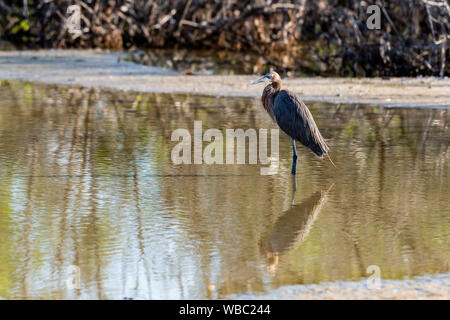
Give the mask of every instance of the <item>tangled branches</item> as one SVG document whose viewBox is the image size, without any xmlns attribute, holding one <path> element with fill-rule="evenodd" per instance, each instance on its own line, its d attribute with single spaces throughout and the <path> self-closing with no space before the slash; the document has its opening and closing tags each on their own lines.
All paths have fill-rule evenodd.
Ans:
<svg viewBox="0 0 450 320">
<path fill-rule="evenodd" d="M 288 73 L 300 70 L 311 74 L 351 76 L 432 75 L 449 75 L 450 71 L 446 63 L 449 57 L 450 8 L 448 0 L 365 0 L 295 0 L 287 1 L 265 0 L 245 1 L 231 0 L 226 1 L 212 0 L 82 0 L 28 1 L 28 18 L 24 17 L 24 0 L 11 1 L 0 0 L 0 30 L 4 39 L 29 46 L 48 47 L 95 47 L 113 49 L 152 48 L 181 48 L 255 52 L 264 58 L 268 65 Z M 74 4 L 80 6 L 82 33 L 74 35 L 67 32 L 65 25 L 67 19 L 66 8 Z M 374 4 L 381 8 L 381 28 L 376 30 L 367 29 L 367 7 Z"/>
</svg>

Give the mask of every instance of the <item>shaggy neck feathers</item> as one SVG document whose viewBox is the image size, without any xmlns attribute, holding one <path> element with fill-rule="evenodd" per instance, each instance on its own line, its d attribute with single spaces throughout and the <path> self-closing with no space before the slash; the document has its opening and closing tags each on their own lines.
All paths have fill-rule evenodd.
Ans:
<svg viewBox="0 0 450 320">
<path fill-rule="evenodd" d="M 278 93 L 280 92 L 281 88 L 281 80 L 275 80 L 270 84 L 266 86 L 263 92 L 262 99 L 262 103 L 265 109 L 273 120 L 275 121 L 275 117 L 273 111 L 274 101 Z"/>
</svg>

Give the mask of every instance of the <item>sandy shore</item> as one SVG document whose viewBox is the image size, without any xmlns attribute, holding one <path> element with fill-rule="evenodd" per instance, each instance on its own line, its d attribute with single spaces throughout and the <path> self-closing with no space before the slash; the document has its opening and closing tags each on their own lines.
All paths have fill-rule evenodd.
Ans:
<svg viewBox="0 0 450 320">
<path fill-rule="evenodd" d="M 307 299 L 307 300 L 314 299 L 360 299 L 364 300 L 377 299 L 402 299 L 433 299 L 450 300 L 450 273 L 445 274 L 440 274 L 423 276 L 408 280 L 381 280 L 379 289 L 368 289 L 366 281 L 352 282 L 347 281 L 343 282 L 325 283 L 310 285 L 299 285 L 282 287 L 263 295 L 247 294 L 229 296 L 233 299 L 294 299 L 298 300 Z"/>
<path fill-rule="evenodd" d="M 98 88 L 108 88 L 146 92 L 181 93 L 194 93 L 218 96 L 251 97 L 260 97 L 263 86 L 250 86 L 249 84 L 256 76 L 187 76 L 168 69 L 139 65 L 119 59 L 125 55 L 118 53 L 99 52 L 91 50 L 49 50 L 37 51 L 0 51 L 0 79 L 22 79 L 57 84 L 73 84 Z M 378 78 L 368 79 L 318 78 L 296 78 L 283 80 L 284 86 L 302 95 L 305 101 L 323 101 L 335 103 L 363 103 L 395 107 L 424 107 L 441 108 L 450 107 L 450 79 L 422 78 L 395 78 L 388 80 L 383 80 Z"/>
</svg>

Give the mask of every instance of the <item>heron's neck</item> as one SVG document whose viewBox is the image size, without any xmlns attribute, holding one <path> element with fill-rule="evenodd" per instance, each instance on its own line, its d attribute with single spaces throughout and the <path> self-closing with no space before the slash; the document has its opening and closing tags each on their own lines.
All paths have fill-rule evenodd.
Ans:
<svg viewBox="0 0 450 320">
<path fill-rule="evenodd" d="M 269 114 L 274 121 L 275 121 L 273 110 L 274 101 L 277 95 L 281 89 L 281 83 L 279 82 L 272 82 L 272 83 L 266 86 L 263 92 L 262 99 L 262 103 L 265 109 Z"/>
<path fill-rule="evenodd" d="M 274 90 L 278 93 L 281 89 L 281 80 L 277 79 L 279 80 L 276 80 L 272 81 L 271 85 L 273 89 Z"/>
</svg>

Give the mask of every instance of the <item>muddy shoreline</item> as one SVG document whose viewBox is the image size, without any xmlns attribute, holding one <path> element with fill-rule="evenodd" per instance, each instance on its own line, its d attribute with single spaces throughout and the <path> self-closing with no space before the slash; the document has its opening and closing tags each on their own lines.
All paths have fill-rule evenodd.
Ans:
<svg viewBox="0 0 450 320">
<path fill-rule="evenodd" d="M 367 300 L 380 299 L 393 300 L 416 299 L 435 299 L 446 300 L 450 299 L 450 272 L 443 274 L 427 275 L 405 280 L 381 280 L 378 287 L 368 288 L 367 280 L 362 280 L 358 282 L 345 281 L 328 283 L 286 286 L 276 289 L 266 294 L 260 295 L 252 294 L 241 294 L 230 296 L 233 299 L 256 299 L 271 300 L 275 299 L 302 300 L 328 299 L 333 300 L 341 300 L 350 299 Z"/>
<path fill-rule="evenodd" d="M 230 76 L 210 75 L 184 75 L 165 68 L 140 65 L 123 60 L 126 54 L 104 52 L 89 50 L 40 50 L 36 51 L 0 51 L 0 79 L 20 79 L 53 84 L 65 84 L 99 88 L 105 88 L 143 92 L 176 93 L 191 93 L 218 96 L 241 97 L 259 97 L 263 86 L 250 86 L 250 82 L 256 77 L 249 75 Z M 320 101 L 334 103 L 357 103 L 395 107 L 446 108 L 450 108 L 450 78 L 392 78 L 388 80 L 377 78 L 350 79 L 344 78 L 292 78 L 283 80 L 284 87 L 294 91 L 301 95 L 306 102 Z"/>
</svg>

